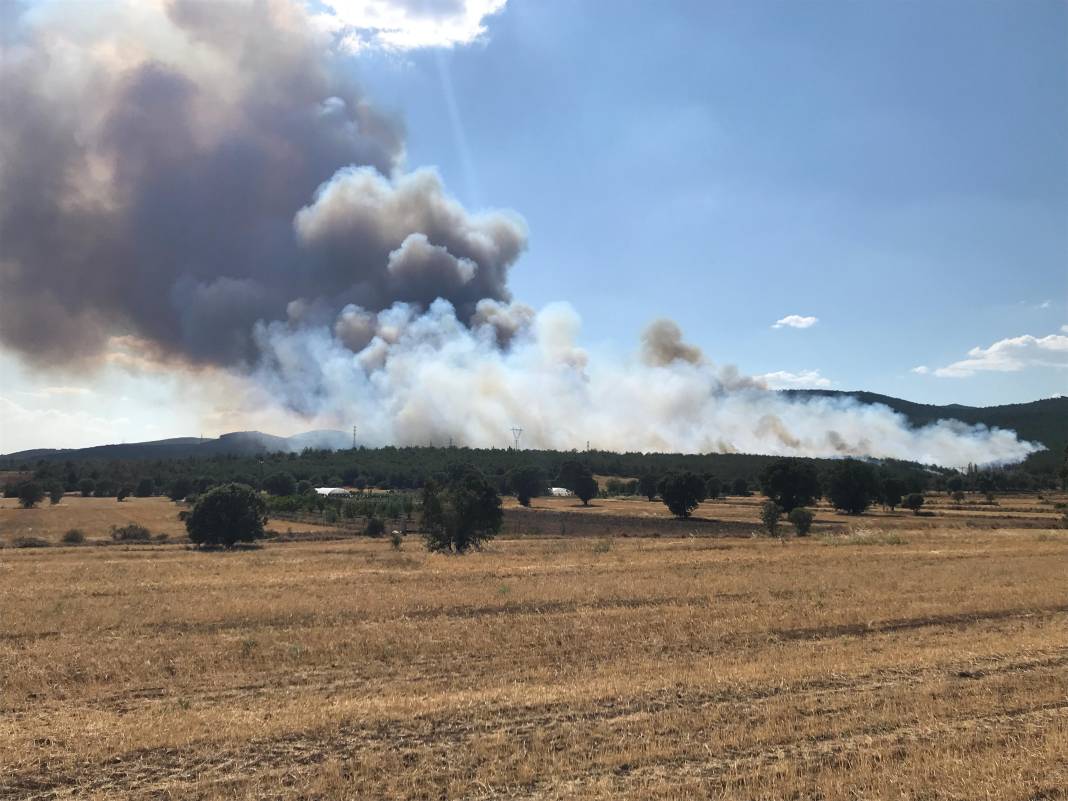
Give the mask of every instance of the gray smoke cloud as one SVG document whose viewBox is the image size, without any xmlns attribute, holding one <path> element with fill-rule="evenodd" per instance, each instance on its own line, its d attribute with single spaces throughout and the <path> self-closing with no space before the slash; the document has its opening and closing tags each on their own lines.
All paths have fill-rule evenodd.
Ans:
<svg viewBox="0 0 1068 801">
<path fill-rule="evenodd" d="M 470 315 L 483 297 L 507 301 L 506 272 L 526 245 L 526 228 L 514 213 L 471 214 L 448 197 L 433 170 L 403 174 L 404 138 L 400 122 L 376 110 L 348 77 L 302 7 L 288 2 L 210 3 L 176 0 L 158 8 L 148 4 L 44 7 L 19 18 L 0 60 L 0 341 L 38 363 L 80 360 L 100 351 L 113 334 L 135 334 L 188 361 L 221 364 L 255 363 L 257 356 L 251 334 L 256 321 L 282 318 L 294 297 L 336 309 L 352 303 L 377 311 L 399 301 L 426 305 L 442 296 Z"/>
<path fill-rule="evenodd" d="M 454 442 L 474 446 L 499 445 L 511 426 L 522 425 L 527 446 L 572 449 L 591 441 L 601 448 L 897 457 L 951 465 L 1019 460 L 1037 448 L 1008 432 L 941 423 L 918 430 L 885 407 L 863 407 L 848 399 L 788 400 L 730 366 L 717 366 L 668 319 L 651 324 L 634 359 L 594 358 L 578 345 L 579 317 L 566 303 L 535 310 L 512 298 L 507 277 L 527 244 L 526 224 L 512 211 L 470 212 L 450 196 L 433 169 L 406 170 L 401 122 L 375 108 L 352 80 L 330 26 L 292 0 L 115 2 L 86 6 L 42 4 L 3 18 L 0 50 L 0 344 L 38 365 L 90 364 L 119 341 L 123 363 L 150 363 L 176 370 L 222 367 L 255 398 L 299 415 L 317 427 L 359 425 L 364 443 Z"/>
</svg>

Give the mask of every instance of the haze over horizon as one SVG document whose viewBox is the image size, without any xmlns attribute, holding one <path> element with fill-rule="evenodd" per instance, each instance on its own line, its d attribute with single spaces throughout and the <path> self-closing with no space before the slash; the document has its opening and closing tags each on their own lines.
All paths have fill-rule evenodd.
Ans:
<svg viewBox="0 0 1068 801">
<path fill-rule="evenodd" d="M 948 463 L 1024 457 L 1029 446 L 1004 436 L 950 427 L 915 436 L 893 419 L 841 402 L 785 403 L 761 388 L 808 387 L 874 391 L 924 403 L 990 405 L 1068 394 L 1068 53 L 1063 45 L 1068 9 L 1061 3 L 896 5 L 680 4 L 664 11 L 630 4 L 608 16 L 593 6 L 490 0 L 430 6 L 396 0 L 213 6 L 188 2 L 109 2 L 92 9 L 58 1 L 13 4 L 0 19 L 0 452 L 253 430 L 283 435 L 356 423 L 372 444 L 448 437 L 476 445 L 497 441 L 516 422 L 542 447 L 588 438 L 619 448 L 930 456 Z"/>
</svg>

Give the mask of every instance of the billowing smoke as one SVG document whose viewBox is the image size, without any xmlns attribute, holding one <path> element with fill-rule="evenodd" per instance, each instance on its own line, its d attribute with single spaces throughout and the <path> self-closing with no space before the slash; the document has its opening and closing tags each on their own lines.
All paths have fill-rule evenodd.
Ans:
<svg viewBox="0 0 1068 801">
<path fill-rule="evenodd" d="M 1019 460 L 1036 448 L 1010 433 L 943 423 L 917 430 L 884 407 L 861 406 L 847 399 L 789 400 L 729 367 L 717 367 L 668 320 L 652 323 L 634 360 L 594 359 L 578 346 L 579 317 L 563 303 L 536 311 L 512 298 L 507 277 L 527 244 L 523 219 L 507 211 L 470 212 L 449 195 L 432 169 L 405 170 L 402 125 L 373 106 L 349 76 L 353 65 L 334 47 L 336 35 L 293 0 L 222 3 L 129 1 L 84 7 L 37 5 L 6 25 L 0 49 L 0 343 L 34 365 L 88 368 L 119 341 L 126 358 L 135 343 L 146 357 L 180 371 L 203 366 L 226 369 L 317 425 L 359 425 L 363 442 L 501 444 L 509 427 L 522 425 L 524 445 L 568 449 L 590 443 L 611 449 L 890 456 L 951 465 Z"/>
</svg>

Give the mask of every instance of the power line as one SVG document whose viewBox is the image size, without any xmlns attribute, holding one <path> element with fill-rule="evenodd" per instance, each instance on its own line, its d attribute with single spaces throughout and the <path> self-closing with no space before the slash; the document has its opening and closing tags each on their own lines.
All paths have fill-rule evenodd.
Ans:
<svg viewBox="0 0 1068 801">
<path fill-rule="evenodd" d="M 516 426 L 511 428 L 514 440 L 514 448 L 517 452 L 519 449 L 519 444 L 521 435 L 524 430 L 520 427 Z"/>
</svg>

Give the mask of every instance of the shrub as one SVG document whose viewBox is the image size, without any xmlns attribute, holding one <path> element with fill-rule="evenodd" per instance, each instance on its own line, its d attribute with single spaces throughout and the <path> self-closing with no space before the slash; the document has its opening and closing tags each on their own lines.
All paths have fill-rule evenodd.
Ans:
<svg viewBox="0 0 1068 801">
<path fill-rule="evenodd" d="M 760 479 L 761 490 L 766 496 L 777 504 L 783 512 L 791 512 L 794 508 L 810 505 L 821 497 L 821 490 L 815 467 L 811 463 L 794 458 L 780 458 L 769 464 L 762 473 Z"/>
<path fill-rule="evenodd" d="M 385 525 L 382 519 L 376 517 L 372 517 L 368 519 L 365 530 L 365 535 L 372 537 L 381 537 L 385 531 Z"/>
<path fill-rule="evenodd" d="M 395 550 L 400 550 L 403 543 L 403 535 L 397 530 L 393 530 L 390 537 L 391 547 Z"/>
<path fill-rule="evenodd" d="M 64 489 L 62 485 L 57 482 L 51 485 L 48 491 L 50 502 L 52 505 L 56 505 L 60 503 L 64 495 Z"/>
<path fill-rule="evenodd" d="M 924 505 L 925 499 L 923 495 L 919 493 L 910 493 L 904 500 L 904 505 L 916 515 L 919 516 L 921 507 Z"/>
<path fill-rule="evenodd" d="M 25 536 L 20 536 L 13 539 L 12 545 L 17 548 L 41 548 L 50 547 L 51 544 L 45 539 L 39 537 Z"/>
<path fill-rule="evenodd" d="M 801 507 L 797 507 L 789 512 L 788 519 L 794 526 L 798 537 L 803 537 L 808 535 L 814 519 L 814 514 L 810 511 Z"/>
<path fill-rule="evenodd" d="M 117 491 L 116 496 L 116 500 L 119 502 L 123 502 L 131 493 L 129 487 L 122 487 Z"/>
<path fill-rule="evenodd" d="M 72 528 L 64 533 L 61 539 L 64 544 L 81 544 L 85 542 L 86 538 L 84 532 L 76 528 Z"/>
<path fill-rule="evenodd" d="M 952 493 L 952 497 L 954 501 L 958 504 L 962 503 L 965 499 L 965 495 L 963 491 L 957 490 Z"/>
<path fill-rule="evenodd" d="M 705 497 L 706 485 L 703 478 L 691 472 L 670 473 L 661 480 L 657 488 L 662 500 L 676 518 L 687 518 L 691 513 Z"/>
<path fill-rule="evenodd" d="M 26 509 L 33 508 L 43 499 L 45 494 L 40 484 L 33 481 L 27 481 L 20 486 L 18 492 L 18 497 L 20 505 Z"/>
<path fill-rule="evenodd" d="M 121 527 L 112 526 L 111 533 L 112 539 L 117 542 L 147 542 L 151 541 L 151 533 L 145 526 L 135 523 L 131 523 Z"/>
<path fill-rule="evenodd" d="M 774 501 L 768 500 L 762 504 L 760 513 L 762 523 L 770 536 L 778 536 L 778 528 L 782 510 Z"/>
<path fill-rule="evenodd" d="M 185 521 L 190 539 L 199 546 L 220 546 L 231 547 L 238 542 L 249 542 L 263 538 L 267 516 L 265 502 L 250 486 L 232 483 L 214 488 L 202 495 Z"/>
</svg>

